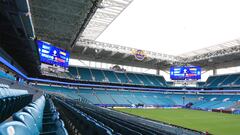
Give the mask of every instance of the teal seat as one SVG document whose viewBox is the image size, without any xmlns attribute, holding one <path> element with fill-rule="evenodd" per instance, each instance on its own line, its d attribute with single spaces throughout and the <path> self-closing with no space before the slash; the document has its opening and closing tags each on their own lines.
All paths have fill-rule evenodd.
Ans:
<svg viewBox="0 0 240 135">
<path fill-rule="evenodd" d="M 44 112 L 41 112 L 37 109 L 33 107 L 26 107 L 22 110 L 25 112 L 29 113 L 33 118 L 40 133 L 42 130 L 42 124 L 43 114 L 42 113 Z"/>
<path fill-rule="evenodd" d="M 0 135 L 32 135 L 30 130 L 22 123 L 17 121 L 13 121 L 9 122 L 3 123 L 0 125 Z"/>
<path fill-rule="evenodd" d="M 32 116 L 28 113 L 24 112 L 18 112 L 20 113 L 15 113 L 13 116 L 13 120 L 19 121 L 25 124 L 26 126 L 27 127 L 28 127 L 31 132 L 32 135 L 39 135 L 40 132 L 39 131 L 35 121 Z"/>
</svg>

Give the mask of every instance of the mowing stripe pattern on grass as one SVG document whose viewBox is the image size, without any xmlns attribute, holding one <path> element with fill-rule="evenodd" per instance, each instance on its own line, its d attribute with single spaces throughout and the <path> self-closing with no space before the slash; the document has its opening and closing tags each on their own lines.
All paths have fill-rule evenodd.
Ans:
<svg viewBox="0 0 240 135">
<path fill-rule="evenodd" d="M 180 126 L 205 132 L 206 131 L 215 135 L 240 135 L 240 115 L 227 114 L 212 112 L 208 112 L 192 110 L 182 109 L 126 109 L 120 108 L 122 109 L 116 109 L 116 110 L 127 113 L 135 115 L 154 120 L 159 121 L 165 122 L 171 124 L 178 125 Z"/>
</svg>

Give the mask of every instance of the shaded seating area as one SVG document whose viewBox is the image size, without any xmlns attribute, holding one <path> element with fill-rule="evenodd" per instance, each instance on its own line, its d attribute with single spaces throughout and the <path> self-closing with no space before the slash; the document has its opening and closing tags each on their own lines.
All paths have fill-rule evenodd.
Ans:
<svg viewBox="0 0 240 135">
<path fill-rule="evenodd" d="M 19 110 L 25 106 L 32 101 L 32 95 L 30 94 L 25 90 L 20 90 L 10 89 L 8 85 L 0 84 L 0 122 L 1 122 L 5 120 L 11 116 L 11 115 Z"/>
<path fill-rule="evenodd" d="M 163 76 L 148 74 L 144 74 L 132 72 L 122 71 L 118 71 L 103 69 L 92 68 L 86 67 L 69 67 L 69 74 L 71 74 L 73 78 L 79 80 L 84 81 L 108 83 L 120 84 L 125 85 L 123 84 L 133 85 L 157 87 L 167 87 L 166 81 Z"/>
<path fill-rule="evenodd" d="M 236 73 L 234 74 L 229 74 L 217 75 L 208 77 L 208 78 L 204 85 L 201 86 L 204 88 L 212 88 L 216 89 L 223 88 L 232 88 L 230 89 L 238 88 L 239 90 L 240 84 L 240 73 Z"/>
<path fill-rule="evenodd" d="M 40 135 L 38 134 L 45 135 L 66 135 L 68 134 L 65 128 L 64 129 L 64 124 L 62 120 L 60 118 L 59 114 L 56 109 L 50 97 L 46 96 L 41 96 L 41 97 L 36 100 L 36 101 L 32 102 L 26 106 L 20 111 L 12 115 L 12 121 L 7 121 L 0 124 L 0 134 L 3 135 L 15 134 L 16 135 Z"/>
</svg>

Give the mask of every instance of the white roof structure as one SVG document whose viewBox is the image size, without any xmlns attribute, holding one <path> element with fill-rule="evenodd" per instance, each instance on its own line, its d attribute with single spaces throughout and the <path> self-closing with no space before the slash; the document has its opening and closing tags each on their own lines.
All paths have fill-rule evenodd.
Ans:
<svg viewBox="0 0 240 135">
<path fill-rule="evenodd" d="M 91 19 L 87 26 L 84 30 L 80 38 L 93 40 L 97 39 L 98 36 L 102 34 L 107 27 L 126 9 L 133 0 L 103 0 L 99 6 L 98 4 L 98 8 L 97 10 Z"/>
<path fill-rule="evenodd" d="M 236 40 L 229 41 L 224 43 L 219 44 L 208 47 L 202 49 L 196 50 L 190 52 L 184 53 L 178 56 L 180 56 L 186 58 L 195 56 L 205 54 L 207 53 L 216 51 L 226 49 L 231 47 L 238 46 L 240 45 L 240 39 L 236 39 Z"/>
<path fill-rule="evenodd" d="M 115 44 L 105 43 L 93 40 L 85 39 L 79 39 L 76 43 L 74 50 L 72 53 L 72 58 L 79 58 L 92 61 L 96 61 L 116 64 L 120 64 L 132 66 L 143 67 L 153 69 L 160 68 L 164 70 L 168 68 L 173 65 L 196 65 L 204 67 L 207 70 L 216 68 L 231 67 L 240 65 L 240 40 L 238 39 L 199 50 L 194 51 L 182 54 L 183 55 L 175 56 L 166 54 L 143 50 L 146 57 L 144 60 L 140 61 L 135 60 L 133 55 L 132 50 L 136 50 L 139 48 L 132 48 Z"/>
<path fill-rule="evenodd" d="M 122 46 L 122 43 L 114 44 L 96 41 L 96 40 L 117 17 L 134 1 L 132 0 L 70 0 L 66 1 L 62 0 L 61 2 L 49 1 L 43 2 L 39 0 L 30 1 L 31 14 L 33 21 L 36 38 L 49 42 L 63 49 L 70 51 L 72 58 L 116 64 L 122 64 L 132 66 L 144 67 L 154 69 L 160 68 L 163 69 L 173 65 L 184 65 L 189 64 L 209 67 L 208 69 L 226 66 L 240 66 L 240 39 L 238 39 L 217 45 L 179 55 L 170 55 L 165 53 L 161 53 L 154 51 L 149 51 L 136 47 L 130 47 Z M 144 52 L 144 59 L 140 61 L 135 58 L 136 55 L 133 50 L 139 50 Z M 227 16 L 233 13 L 232 19 L 236 18 L 235 14 L 235 10 L 231 10 L 231 12 L 223 11 L 228 13 Z M 230 9 L 238 9 L 237 4 L 231 3 L 229 6 L 234 5 L 235 8 Z M 139 19 L 149 21 L 148 19 L 142 17 L 141 13 Z M 240 21 L 230 21 L 235 23 L 234 26 L 239 24 Z M 148 2 L 155 5 L 158 9 L 160 5 L 154 3 Z M 140 11 L 148 11 L 140 6 Z M 222 7 L 218 6 L 218 11 L 222 11 Z M 191 45 L 194 46 L 194 44 L 199 40 L 195 40 Z M 172 9 L 166 7 L 167 11 L 172 11 Z M 240 35 L 237 31 L 234 35 Z M 143 7 L 145 6 L 146 2 L 143 2 Z M 223 6 L 229 2 L 222 3 Z M 171 2 L 166 3 L 172 6 Z M 172 39 L 177 42 L 178 42 L 178 39 Z M 143 25 L 150 30 L 147 25 Z M 235 26 L 233 30 L 238 30 Z M 152 9 L 152 5 L 148 7 Z M 218 19 L 222 19 L 222 15 Z M 187 6 L 191 9 L 193 7 Z M 194 22 L 190 22 L 189 23 L 194 24 Z M 211 6 L 208 7 L 212 10 Z M 136 40 L 140 39 L 139 36 Z M 215 2 L 211 3 L 215 5 Z M 198 7 L 198 4 L 194 6 Z M 147 17 L 150 14 L 146 14 Z M 126 31 L 126 28 L 122 29 Z M 123 45 L 127 45 L 124 42 Z M 169 20 L 166 21 L 168 24 Z"/>
</svg>

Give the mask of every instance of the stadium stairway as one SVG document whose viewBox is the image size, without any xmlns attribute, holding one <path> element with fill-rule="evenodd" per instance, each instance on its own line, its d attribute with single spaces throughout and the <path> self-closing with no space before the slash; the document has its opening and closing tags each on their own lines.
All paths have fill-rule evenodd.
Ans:
<svg viewBox="0 0 240 135">
<path fill-rule="evenodd" d="M 66 135 L 68 134 L 65 128 L 64 129 L 64 124 L 62 120 L 59 117 L 59 113 L 57 112 L 55 107 L 51 99 L 47 96 L 41 96 L 40 98 L 24 107 L 22 110 L 18 112 L 13 114 L 12 119 L 11 121 L 7 121 L 0 124 L 0 135 L 40 135 L 38 134 L 45 135 Z"/>
</svg>

